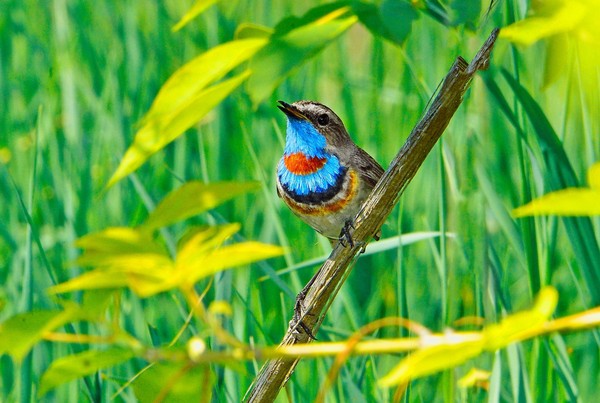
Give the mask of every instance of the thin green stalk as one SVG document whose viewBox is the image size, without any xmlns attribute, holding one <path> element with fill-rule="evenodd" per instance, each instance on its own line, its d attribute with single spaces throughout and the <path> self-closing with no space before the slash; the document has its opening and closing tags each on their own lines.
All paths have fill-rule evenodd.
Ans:
<svg viewBox="0 0 600 403">
<path fill-rule="evenodd" d="M 439 155 L 438 154 L 439 184 L 440 191 L 439 200 L 439 232 L 445 236 L 439 236 L 441 286 L 442 321 L 444 326 L 449 324 L 450 320 L 449 313 L 450 309 L 448 273 L 446 235 L 447 227 L 446 223 L 447 219 L 447 209 L 446 205 L 447 199 L 446 173 L 444 161 L 444 139 L 441 138 L 438 145 Z"/>
<path fill-rule="evenodd" d="M 397 288 L 396 298 L 398 305 L 398 312 L 399 316 L 406 319 L 410 319 L 408 307 L 407 290 L 406 267 L 404 264 L 404 248 L 402 242 L 399 242 L 396 257 L 397 260 L 396 275 L 398 287 Z M 404 200 L 402 197 L 399 202 L 398 211 L 398 218 L 397 233 L 402 234 L 402 217 L 404 208 Z M 407 329 L 401 326 L 400 331 L 400 337 L 404 337 L 408 335 Z"/>
<path fill-rule="evenodd" d="M 536 295 L 539 291 L 541 286 L 540 282 L 539 263 L 539 259 L 537 245 L 537 235 L 534 217 L 527 217 L 519 221 L 523 237 L 527 262 L 527 270 L 529 275 L 531 296 Z M 521 183 L 521 190 L 520 205 L 524 205 L 532 200 L 532 196 L 531 189 L 532 185 L 529 180 L 529 177 L 523 144 L 523 139 L 517 135 L 515 138 Z M 520 128 L 525 126 L 523 124 L 525 118 L 523 109 L 519 107 L 518 101 L 515 97 L 513 101 L 513 109 Z M 517 51 L 514 45 L 511 45 L 511 51 L 513 66 L 513 70 L 518 81 L 519 79 L 519 60 Z"/>
<path fill-rule="evenodd" d="M 22 291 L 21 312 L 28 312 L 32 310 L 34 294 L 33 253 L 33 240 L 34 236 L 33 223 L 29 221 L 29 225 L 26 227 L 25 252 L 26 250 L 24 265 Z M 24 403 L 29 403 L 32 399 L 32 392 L 33 380 L 31 379 L 33 367 L 32 363 L 34 351 L 33 349 L 24 359 L 21 365 L 20 384 L 20 401 Z M 35 134 L 33 153 L 33 162 L 29 184 L 28 195 L 26 210 L 30 212 L 33 210 L 35 189 L 36 185 L 38 154 L 39 140 L 42 108 L 38 108 L 37 127 Z"/>
</svg>

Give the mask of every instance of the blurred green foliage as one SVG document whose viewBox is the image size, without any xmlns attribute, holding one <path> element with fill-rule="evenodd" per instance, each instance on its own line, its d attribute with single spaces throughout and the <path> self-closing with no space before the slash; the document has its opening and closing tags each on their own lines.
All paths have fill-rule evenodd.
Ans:
<svg viewBox="0 0 600 403">
<path fill-rule="evenodd" d="M 341 116 L 354 140 L 385 166 L 394 157 L 457 54 L 470 59 L 494 26 L 505 26 L 546 12 L 522 2 L 417 1 L 389 0 L 378 2 L 217 2 L 176 32 L 172 29 L 193 6 L 192 2 L 115 2 L 7 0 L 0 3 L 0 187 L 4 207 L 0 213 L 0 321 L 9 340 L 0 338 L 0 352 L 26 345 L 22 356 L 0 357 L 0 401 L 31 401 L 40 391 L 42 373 L 68 355 L 85 361 L 91 351 L 122 344 L 180 348 L 193 335 L 202 337 L 215 352 L 225 346 L 213 329 L 259 345 L 276 344 L 286 329 L 296 293 L 312 274 L 312 270 L 279 271 L 323 254 L 330 246 L 282 205 L 275 194 L 274 170 L 282 149 L 284 120 L 275 107 L 275 100 L 315 99 L 330 106 Z M 439 332 L 464 317 L 475 316 L 490 324 L 527 305 L 543 285 L 554 285 L 559 291 L 557 315 L 562 316 L 597 305 L 599 218 L 511 217 L 510 211 L 538 196 L 565 186 L 583 186 L 586 169 L 600 158 L 598 65 L 590 63 L 584 27 L 548 37 L 539 34 L 529 47 L 499 41 L 490 70 L 477 79 L 442 140 L 420 170 L 382 231 L 385 238 L 416 231 L 452 232 L 457 236 L 388 249 L 361 259 L 338 296 L 318 336 L 322 340 L 342 340 L 366 323 L 387 316 L 404 316 Z M 234 242 L 250 239 L 289 247 L 284 257 L 256 264 L 252 269 L 221 272 L 199 282 L 190 292 L 202 293 L 205 303 L 226 301 L 233 315 L 206 313 L 192 318 L 190 293 L 167 291 L 142 300 L 132 293 L 74 293 L 67 298 L 50 296 L 45 290 L 87 272 L 77 259 L 76 239 L 114 227 L 139 228 L 166 194 L 195 178 L 210 183 L 221 181 L 261 182 L 261 190 L 181 221 L 151 235 L 171 255 L 195 234 L 190 228 L 242 223 Z M 592 400 L 600 380 L 599 338 L 596 331 L 538 339 L 485 355 L 451 370 L 412 382 L 403 397 L 407 400 Z M 178 69 L 223 44 L 241 39 L 269 43 L 256 53 L 249 52 L 215 74 L 199 77 L 197 104 L 187 104 L 185 125 L 161 127 L 150 153 L 136 161 L 138 170 L 109 189 L 105 187 L 149 118 L 158 91 Z M 80 366 L 81 380 L 58 387 L 41 398 L 50 401 L 122 399 L 129 401 L 165 392 L 128 384 L 147 361 L 135 359 L 113 367 L 123 356 L 118 352 L 102 364 Z M 332 400 L 388 401 L 394 391 L 377 387 L 376 381 L 398 363 L 398 356 L 353 357 L 342 370 L 330 392 Z M 214 380 L 213 399 L 239 401 L 261 363 L 196 368 L 186 376 Z M 332 358 L 303 362 L 290 380 L 289 395 L 297 401 L 313 400 L 332 363 Z M 456 382 L 473 367 L 491 371 L 488 386 L 459 389 Z M 35 342 L 63 324 L 66 336 L 89 335 L 92 344 Z M 144 374 L 150 384 L 177 373 L 178 368 L 164 364 Z M 202 95 L 218 86 L 220 96 L 203 103 Z M 404 331 L 386 328 L 377 337 L 401 336 Z M 343 12 L 319 27 L 319 19 L 343 8 Z M 576 3 L 593 9 L 596 0 L 581 0 Z M 305 44 L 296 54 L 292 45 Z M 177 106 L 175 96 L 166 105 Z"/>
</svg>

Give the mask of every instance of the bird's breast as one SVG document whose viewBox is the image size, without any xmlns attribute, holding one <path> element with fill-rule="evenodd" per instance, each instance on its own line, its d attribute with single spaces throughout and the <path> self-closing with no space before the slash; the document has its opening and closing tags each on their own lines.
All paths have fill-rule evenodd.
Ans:
<svg viewBox="0 0 600 403">
<path fill-rule="evenodd" d="M 283 162 L 287 170 L 291 173 L 295 175 L 308 175 L 316 172 L 323 168 L 327 161 L 327 158 L 323 157 L 308 157 L 304 154 L 300 152 L 295 152 L 297 153 L 292 153 L 283 157 Z"/>
<path fill-rule="evenodd" d="M 279 163 L 277 179 L 279 192 L 286 203 L 296 214 L 304 216 L 321 216 L 341 211 L 350 204 L 357 192 L 359 179 L 355 170 L 343 166 L 335 156 L 308 157 L 297 153 L 284 156 Z"/>
</svg>

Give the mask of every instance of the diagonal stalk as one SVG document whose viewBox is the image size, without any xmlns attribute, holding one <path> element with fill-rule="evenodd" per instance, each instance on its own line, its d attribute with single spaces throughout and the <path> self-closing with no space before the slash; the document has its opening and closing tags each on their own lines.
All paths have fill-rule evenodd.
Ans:
<svg viewBox="0 0 600 403">
<path fill-rule="evenodd" d="M 475 73 L 488 67 L 492 48 L 500 30 L 495 29 L 469 65 L 462 57 L 458 57 L 446 76 L 439 92 L 420 122 L 415 126 L 406 142 L 369 196 L 355 220 L 353 233 L 354 245 L 345 247 L 338 244 L 319 270 L 304 300 L 304 316 L 300 319 L 310 333 L 316 334 L 332 301 L 351 269 L 351 264 L 357 255 L 384 223 L 400 196 L 448 125 L 452 117 L 461 103 Z M 273 402 L 292 374 L 300 359 L 278 358 L 265 363 L 244 397 L 245 402 Z M 285 346 L 309 342 L 309 335 L 305 332 L 298 332 L 296 324 L 291 324 L 279 346 Z"/>
</svg>

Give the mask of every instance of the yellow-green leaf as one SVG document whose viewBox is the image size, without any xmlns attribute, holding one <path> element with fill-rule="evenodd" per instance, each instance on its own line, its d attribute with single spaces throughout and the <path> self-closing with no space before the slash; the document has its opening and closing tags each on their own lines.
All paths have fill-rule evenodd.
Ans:
<svg viewBox="0 0 600 403">
<path fill-rule="evenodd" d="M 211 401 L 212 384 L 213 378 L 209 367 L 198 365 L 193 366 L 174 363 L 158 363 L 151 366 L 140 374 L 133 383 L 133 388 L 136 398 L 141 402 L 153 402 L 158 400 L 166 402 L 190 402 Z"/>
<path fill-rule="evenodd" d="M 226 201 L 242 194 L 259 188 L 259 184 L 255 182 L 237 183 L 239 182 L 221 182 L 205 184 L 197 181 L 193 181 L 185 184 L 170 193 L 162 200 L 144 223 L 144 227 L 148 229 L 153 229 L 169 225 L 189 217 L 196 215 L 213 208 Z"/>
<path fill-rule="evenodd" d="M 106 289 L 121 288 L 127 286 L 127 280 L 124 276 L 118 275 L 114 275 L 112 271 L 108 271 L 104 269 L 96 269 L 54 286 L 50 287 L 47 291 L 51 294 L 57 294 L 75 291 L 86 290 Z"/>
<path fill-rule="evenodd" d="M 130 253 L 134 251 L 140 252 L 152 252 L 157 248 L 153 244 L 151 235 L 128 227 L 110 227 L 106 229 L 95 233 L 88 234 L 78 239 L 75 243 L 76 246 L 83 249 L 92 249 L 113 254 L 118 254 L 124 252 Z"/>
<path fill-rule="evenodd" d="M 187 97 L 184 102 L 174 106 L 166 106 L 163 110 L 152 112 L 152 117 L 145 120 L 143 125 L 136 134 L 134 142 L 127 150 L 116 171 L 108 182 L 107 187 L 111 186 L 140 167 L 148 158 L 174 140 L 202 118 L 245 81 L 251 73 L 247 71 L 234 77 Z"/>
<path fill-rule="evenodd" d="M 273 29 L 265 26 L 253 23 L 240 23 L 237 28 L 234 35 L 235 39 L 239 39 L 262 38 L 267 39 L 274 33 Z"/>
<path fill-rule="evenodd" d="M 541 333 L 555 309 L 558 299 L 558 292 L 552 287 L 545 287 L 540 292 L 532 309 L 507 316 L 500 324 L 489 325 L 480 332 L 460 333 L 445 333 L 444 335 L 426 336 L 421 339 L 424 346 L 403 360 L 385 376 L 379 380 L 380 385 L 387 387 L 408 382 L 409 380 L 431 374 L 439 371 L 457 366 L 480 354 L 485 350 L 492 351 L 505 347 L 509 344 L 531 337 L 532 334 Z"/>
<path fill-rule="evenodd" d="M 178 288 L 180 284 L 176 281 L 176 277 L 172 270 L 164 270 L 159 274 L 163 274 L 160 276 L 150 276 L 143 273 L 136 273 L 134 276 L 133 273 L 129 273 L 128 279 L 129 287 L 135 294 L 142 298 L 147 298 L 160 293 L 169 291 Z"/>
<path fill-rule="evenodd" d="M 378 381 L 381 386 L 388 387 L 405 383 L 414 378 L 420 377 L 434 373 L 444 369 L 451 368 L 460 364 L 480 354 L 483 350 L 484 343 L 480 334 L 474 333 L 470 336 L 448 333 L 441 339 L 436 339 L 436 344 L 424 347 L 410 355 L 402 361 L 386 375 Z"/>
<path fill-rule="evenodd" d="M 513 210 L 513 216 L 518 217 L 537 215 L 585 216 L 600 215 L 600 162 L 592 165 L 588 171 L 587 177 L 590 188 L 570 188 L 550 193 L 536 199 L 525 205 Z"/>
<path fill-rule="evenodd" d="M 45 332 L 51 331 L 63 325 L 72 319 L 70 311 L 31 311 L 13 316 L 0 324 L 0 355 L 5 353 L 10 355 L 17 361 L 21 361 L 34 345 L 41 340 Z"/>
<path fill-rule="evenodd" d="M 174 72 L 162 86 L 143 120 L 144 124 L 152 120 L 160 120 L 162 116 L 168 115 L 179 109 L 202 91 L 209 85 L 224 77 L 228 72 L 248 59 L 267 43 L 267 38 L 251 38 L 249 39 L 231 41 L 214 47 L 208 50 L 185 64 Z"/>
<path fill-rule="evenodd" d="M 590 167 L 588 171 L 587 176 L 588 183 L 590 187 L 591 188 L 595 190 L 600 191 L 600 162 L 597 162 Z"/>
<path fill-rule="evenodd" d="M 173 32 L 177 32 L 182 28 L 188 23 L 207 9 L 219 0 L 197 0 L 194 4 L 178 22 L 172 29 Z"/>
<path fill-rule="evenodd" d="M 273 35 L 270 42 L 251 59 L 249 66 L 253 73 L 248 82 L 247 87 L 249 94 L 255 105 L 267 98 L 292 70 L 317 53 L 332 41 L 348 29 L 359 19 L 354 15 L 350 14 L 350 8 L 339 6 L 314 21 L 298 27 L 280 35 Z M 331 4 L 326 7 L 332 8 Z"/>
<path fill-rule="evenodd" d="M 111 227 L 99 232 L 86 235 L 78 239 L 75 243 L 76 246 L 83 249 L 83 253 L 77 260 L 78 264 L 84 266 L 98 266 L 107 265 L 113 263 L 115 259 L 128 255 L 153 254 L 166 256 L 167 253 L 163 246 L 154 241 L 150 233 L 126 227 Z"/>
<path fill-rule="evenodd" d="M 472 387 L 479 386 L 483 384 L 487 384 L 491 375 L 491 372 L 475 368 L 471 368 L 467 374 L 458 380 L 458 385 L 462 388 L 467 388 Z"/>
<path fill-rule="evenodd" d="M 114 291 L 106 289 L 100 289 L 96 290 L 90 290 L 83 293 L 83 300 L 81 304 L 72 300 L 64 299 L 58 301 L 65 311 L 71 311 L 74 319 L 78 321 L 92 321 L 90 322 L 102 321 L 105 317 L 105 313 L 113 297 Z"/>
<path fill-rule="evenodd" d="M 513 210 L 513 216 L 520 217 L 535 215 L 551 215 L 574 216 L 581 216 L 600 215 L 600 189 L 571 188 L 549 193 L 536 199 L 525 205 Z"/>
<path fill-rule="evenodd" d="M 40 380 L 40 385 L 38 393 L 38 397 L 44 396 L 47 392 L 63 384 L 71 381 L 94 373 L 102 369 L 114 366 L 128 360 L 134 356 L 134 351 L 119 348 L 112 348 L 105 350 L 91 350 L 80 353 L 59 358 L 53 361 Z"/>
<path fill-rule="evenodd" d="M 584 329 L 589 327 L 600 326 L 600 307 L 596 307 L 591 309 L 558 319 L 552 322 L 553 323 L 552 328 L 563 331 L 572 330 L 579 330 Z"/>
<path fill-rule="evenodd" d="M 538 329 L 548 320 L 555 310 L 558 300 L 558 292 L 553 287 L 544 287 L 539 293 L 532 309 L 510 315 L 503 319 L 500 323 L 487 326 L 482 332 L 485 342 L 485 349 L 491 351 L 504 347 L 514 342 L 522 340 L 526 334 Z"/>
<path fill-rule="evenodd" d="M 84 290 L 129 287 L 140 296 L 147 296 L 173 287 L 173 263 L 167 256 L 151 254 L 132 254 L 119 257 L 115 257 L 108 268 L 99 268 L 83 274 L 72 279 L 49 288 L 49 293 L 61 293 Z"/>
<path fill-rule="evenodd" d="M 175 259 L 176 270 L 182 281 L 188 284 L 192 284 L 201 279 L 212 275 L 223 270 L 269 258 L 282 255 L 285 251 L 282 247 L 255 242 L 243 242 L 222 247 L 207 255 L 199 255 L 197 259 L 184 259 L 186 260 Z"/>
<path fill-rule="evenodd" d="M 236 223 L 219 226 L 213 226 L 197 231 L 192 235 L 188 237 L 186 241 L 180 248 L 177 255 L 177 264 L 179 267 L 188 265 L 203 258 L 209 253 L 220 246 L 230 237 L 240 230 L 240 225 Z"/>
<path fill-rule="evenodd" d="M 565 56 L 569 54 L 569 38 L 567 34 L 563 33 L 552 36 L 547 39 L 547 45 L 545 55 L 543 78 L 543 83 L 542 88 L 548 88 L 553 83 L 568 69 L 568 65 L 564 62 Z"/>
<path fill-rule="evenodd" d="M 544 3 L 540 2 L 544 7 L 537 10 L 536 14 L 503 28 L 500 33 L 500 37 L 507 39 L 513 42 L 525 45 L 529 45 L 536 42 L 541 39 L 560 33 L 572 31 L 581 24 L 581 22 L 589 11 L 585 1 L 577 0 L 562 0 Z"/>
</svg>

